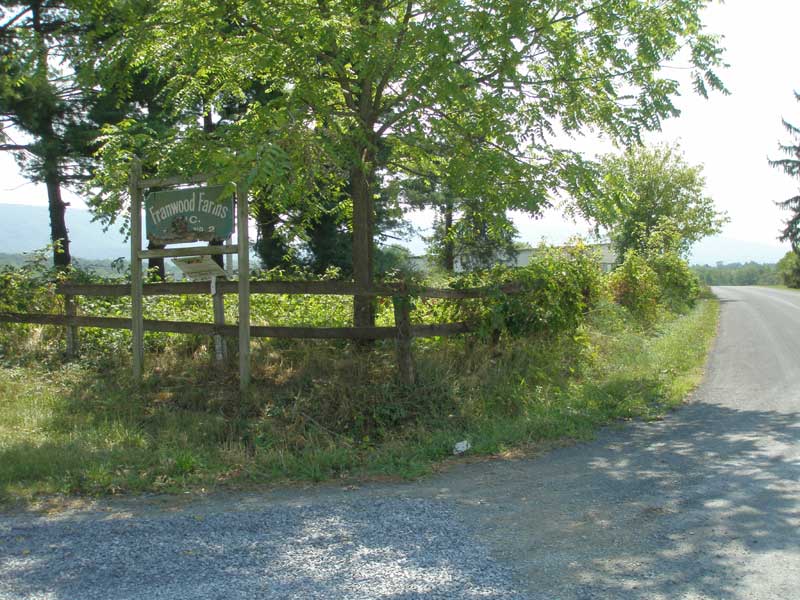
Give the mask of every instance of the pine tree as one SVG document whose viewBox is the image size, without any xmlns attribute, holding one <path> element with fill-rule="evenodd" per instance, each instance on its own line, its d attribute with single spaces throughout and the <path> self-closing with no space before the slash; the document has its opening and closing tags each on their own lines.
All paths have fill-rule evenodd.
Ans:
<svg viewBox="0 0 800 600">
<path fill-rule="evenodd" d="M 800 177 L 800 129 L 783 118 L 783 124 L 795 143 L 779 144 L 779 151 L 787 157 L 769 162 L 771 166 L 781 169 L 791 177 Z M 789 241 L 795 253 L 800 255 L 800 193 L 788 199 L 781 201 L 776 201 L 777 205 L 783 209 L 791 211 L 791 216 L 784 222 L 785 226 L 780 236 L 780 241 Z M 795 98 L 800 102 L 800 93 L 795 92 Z"/>
</svg>

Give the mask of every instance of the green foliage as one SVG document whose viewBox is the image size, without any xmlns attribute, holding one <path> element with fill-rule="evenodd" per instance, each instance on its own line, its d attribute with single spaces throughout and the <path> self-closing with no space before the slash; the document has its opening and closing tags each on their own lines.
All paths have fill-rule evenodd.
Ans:
<svg viewBox="0 0 800 600">
<path fill-rule="evenodd" d="M 630 249 L 625 255 L 623 263 L 609 276 L 609 285 L 615 300 L 643 322 L 647 324 L 656 321 L 659 305 L 674 313 L 681 313 L 691 308 L 699 297 L 700 289 L 699 279 L 679 253 L 683 241 L 680 230 L 673 221 L 662 217 L 644 242 L 644 249 Z"/>
<path fill-rule="evenodd" d="M 487 271 L 467 274 L 454 282 L 454 287 L 484 287 L 488 293 L 486 298 L 457 303 L 453 308 L 455 318 L 477 323 L 482 336 L 497 338 L 502 335 L 513 337 L 533 335 L 556 336 L 566 333 L 574 333 L 584 320 L 585 313 L 594 306 L 602 294 L 602 274 L 596 257 L 582 242 L 567 248 L 556 248 L 541 246 L 525 267 L 512 268 L 497 266 Z"/>
<path fill-rule="evenodd" d="M 611 273 L 608 278 L 608 284 L 615 301 L 629 310 L 635 317 L 648 324 L 653 323 L 658 315 L 658 305 L 661 294 L 658 275 L 650 265 L 645 257 L 635 249 L 630 249 L 626 253 L 622 264 Z"/>
<path fill-rule="evenodd" d="M 390 186 L 389 195 L 412 209 L 432 208 L 436 211 L 431 234 L 425 239 L 428 243 L 427 253 L 436 267 L 452 273 L 456 270 L 466 270 L 487 269 L 498 262 L 513 262 L 517 255 L 515 241 L 517 230 L 504 207 L 488 204 L 481 198 L 459 197 L 452 187 L 447 176 L 427 175 L 395 180 Z"/>
<path fill-rule="evenodd" d="M 699 281 L 696 274 L 692 271 L 687 262 L 674 252 L 668 252 L 651 257 L 648 262 L 656 274 L 659 288 L 661 292 L 659 299 L 661 303 L 673 312 L 683 312 L 694 305 L 699 296 L 700 290 Z"/>
<path fill-rule="evenodd" d="M 781 277 L 783 284 L 791 288 L 800 288 L 800 258 L 794 251 L 790 251 L 777 263 L 777 270 Z"/>
<path fill-rule="evenodd" d="M 653 148 L 634 146 L 621 155 L 605 155 L 600 164 L 601 177 L 596 189 L 587 189 L 587 193 L 577 196 L 575 209 L 596 224 L 597 229 L 606 229 L 620 257 L 630 249 L 645 251 L 652 235 L 665 222 L 670 222 L 677 232 L 680 241 L 675 252 L 685 256 L 696 241 L 719 232 L 728 217 L 716 211 L 713 200 L 704 195 L 705 180 L 702 176 L 702 167 L 687 164 L 678 146 L 657 146 Z"/>
<path fill-rule="evenodd" d="M 563 335 L 554 339 L 523 337 L 494 348 L 464 339 L 429 340 L 415 349 L 420 380 L 416 390 L 401 389 L 393 378 L 393 347 L 383 342 L 368 354 L 328 342 L 266 343 L 254 348 L 255 383 L 244 403 L 230 387 L 236 367 L 218 372 L 208 368 L 207 356 L 177 354 L 169 348 L 155 356 L 144 385 L 129 382 L 129 365 L 112 365 L 100 368 L 82 363 L 54 366 L 0 367 L 0 502 L 41 499 L 42 495 L 110 495 L 144 491 L 177 492 L 283 481 L 379 476 L 418 477 L 451 455 L 454 442 L 469 439 L 476 454 L 489 454 L 540 449 L 569 440 L 590 438 L 597 427 L 624 419 L 657 417 L 680 402 L 699 379 L 716 323 L 716 303 L 703 303 L 686 317 L 667 317 L 657 324 L 658 335 L 644 335 L 610 304 L 601 301 L 578 336 Z"/>
<path fill-rule="evenodd" d="M 50 312 L 57 302 L 54 283 L 58 275 L 53 270 L 48 258 L 49 247 L 38 251 L 26 257 L 22 265 L 18 267 L 7 265 L 0 270 L 0 312 Z"/>
<path fill-rule="evenodd" d="M 714 266 L 704 265 L 694 265 L 692 270 L 703 284 L 710 285 L 735 285 L 739 286 L 760 285 L 776 285 L 783 282 L 779 268 L 774 264 L 763 264 L 752 262 L 746 263 L 730 263 L 726 264 L 720 263 Z"/>
<path fill-rule="evenodd" d="M 677 112 L 672 101 L 679 91 L 677 83 L 663 74 L 662 65 L 687 50 L 696 92 L 724 89 L 714 70 L 723 64 L 717 38 L 705 33 L 699 14 L 706 0 L 618 3 L 595 0 L 551 1 L 499 6 L 491 2 L 468 3 L 445 0 L 424 4 L 335 1 L 197 3 L 193 0 L 169 0 L 153 4 L 81 2 L 87 20 L 116 24 L 97 36 L 110 60 L 96 65 L 106 86 L 135 88 L 137 79 L 164 84 L 157 100 L 166 103 L 178 122 L 164 129 L 148 126 L 141 117 L 108 128 L 100 155 L 105 166 L 95 183 L 110 194 L 124 189 L 126 166 L 134 153 L 144 157 L 147 174 L 172 175 L 206 172 L 222 182 L 246 178 L 252 190 L 266 190 L 277 214 L 319 215 L 319 200 L 343 194 L 369 214 L 389 181 L 416 173 L 445 178 L 453 196 L 479 202 L 484 215 L 503 215 L 510 207 L 538 214 L 553 189 L 574 191 L 587 184 L 592 169 L 579 155 L 557 148 L 553 141 L 556 128 L 571 134 L 593 126 L 621 143 L 635 140 Z M 200 129 L 199 120 L 210 113 L 220 116 L 211 133 Z"/>
<path fill-rule="evenodd" d="M 699 281 L 696 274 L 692 272 L 687 262 L 679 255 L 683 240 L 682 234 L 674 222 L 662 217 L 646 242 L 645 255 L 647 262 L 656 274 L 660 291 L 659 301 L 670 310 L 674 312 L 682 312 L 694 305 L 699 295 Z"/>
<path fill-rule="evenodd" d="M 795 178 L 800 177 L 800 129 L 791 123 L 784 119 L 782 124 L 792 138 L 792 142 L 779 144 L 779 150 L 786 157 L 778 160 L 770 160 L 769 165 L 782 170 L 788 175 Z M 800 195 L 796 195 L 788 199 L 775 202 L 780 208 L 791 212 L 790 216 L 784 224 L 784 228 L 780 237 L 781 241 L 790 241 L 795 253 L 800 252 Z M 800 101 L 800 92 L 795 92 L 795 99 Z"/>
</svg>

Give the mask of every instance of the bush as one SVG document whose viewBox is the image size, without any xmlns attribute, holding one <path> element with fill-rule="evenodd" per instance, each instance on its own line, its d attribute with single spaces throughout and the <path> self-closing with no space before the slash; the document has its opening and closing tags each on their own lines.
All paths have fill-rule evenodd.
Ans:
<svg viewBox="0 0 800 600">
<path fill-rule="evenodd" d="M 793 251 L 789 251 L 777 264 L 777 268 L 780 274 L 783 284 L 791 288 L 800 288 L 800 257 Z"/>
<path fill-rule="evenodd" d="M 687 262 L 671 251 L 663 254 L 649 257 L 648 263 L 656 274 L 661 292 L 659 299 L 664 306 L 674 312 L 683 313 L 694 305 L 699 296 L 700 289 L 698 276 L 690 268 Z"/>
<path fill-rule="evenodd" d="M 699 281 L 697 275 L 692 272 L 688 264 L 681 256 L 680 252 L 685 241 L 674 222 L 666 219 L 662 219 L 646 241 L 644 256 L 647 262 L 657 275 L 660 292 L 659 301 L 668 309 L 674 312 L 681 313 L 693 306 L 699 295 Z"/>
<path fill-rule="evenodd" d="M 457 280 L 452 286 L 459 288 L 472 287 L 486 287 L 488 296 L 479 300 L 455 302 L 453 308 L 456 317 L 478 324 L 480 335 L 494 337 L 505 335 L 514 337 L 535 334 L 551 336 L 575 331 L 583 322 L 586 311 L 595 305 L 603 292 L 603 278 L 597 258 L 583 243 L 567 248 L 549 248 L 542 245 L 527 266 L 513 268 L 497 266 L 487 271 L 471 273 Z M 515 293 L 504 293 L 511 288 Z"/>
<path fill-rule="evenodd" d="M 635 250 L 629 250 L 625 255 L 624 262 L 608 276 L 608 284 L 615 301 L 626 308 L 637 318 L 646 323 L 653 323 L 657 316 L 658 306 L 662 291 L 659 285 L 659 279 L 656 272 L 642 255 Z"/>
</svg>

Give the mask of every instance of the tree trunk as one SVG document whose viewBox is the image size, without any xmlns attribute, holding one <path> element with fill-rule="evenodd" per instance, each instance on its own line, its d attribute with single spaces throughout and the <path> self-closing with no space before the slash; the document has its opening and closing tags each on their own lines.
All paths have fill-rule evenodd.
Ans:
<svg viewBox="0 0 800 600">
<path fill-rule="evenodd" d="M 148 272 L 155 272 L 159 280 L 164 281 L 166 280 L 165 258 L 161 257 L 148 259 Z M 161 244 L 156 244 L 148 240 L 147 250 L 160 250 L 165 249 L 166 246 Z"/>
<path fill-rule="evenodd" d="M 366 159 L 351 168 L 350 176 L 353 207 L 353 273 L 355 282 L 366 289 L 373 286 L 373 246 L 374 212 L 373 201 L 371 191 L 371 180 L 370 173 L 366 172 L 372 163 L 366 149 L 361 155 Z M 373 298 L 366 296 L 355 296 L 354 301 L 354 323 L 355 327 L 368 326 L 373 326 L 375 322 L 375 310 Z"/>
<path fill-rule="evenodd" d="M 206 134 L 210 134 L 214 132 L 216 127 L 213 118 L 212 108 L 206 107 L 203 114 L 203 130 Z M 212 255 L 212 260 L 224 270 L 225 267 L 223 255 Z M 218 240 L 217 239 L 209 241 L 209 246 L 220 246 L 224 245 L 224 240 Z"/>
<path fill-rule="evenodd" d="M 255 250 L 261 262 L 262 267 L 269 269 L 279 266 L 283 263 L 289 249 L 283 240 L 277 232 L 277 228 L 281 221 L 281 216 L 273 210 L 268 190 L 264 189 L 257 201 L 251 201 L 258 233 L 258 237 L 255 246 Z"/>
<path fill-rule="evenodd" d="M 64 270 L 71 264 L 70 243 L 65 217 L 66 208 L 67 204 L 63 201 L 61 191 L 61 183 L 57 159 L 49 155 L 44 161 L 44 177 L 47 190 L 50 221 L 51 237 L 53 244 L 53 262 L 55 267 L 60 270 Z"/>
<path fill-rule="evenodd" d="M 221 255 L 212 255 L 211 258 L 220 268 L 225 269 L 224 256 L 220 254 Z M 224 240 L 209 240 L 209 246 L 224 246 Z"/>
<path fill-rule="evenodd" d="M 444 243 L 443 266 L 446 271 L 453 273 L 455 269 L 455 253 L 454 242 L 451 236 L 453 224 L 453 202 L 448 200 L 444 208 Z"/>
</svg>

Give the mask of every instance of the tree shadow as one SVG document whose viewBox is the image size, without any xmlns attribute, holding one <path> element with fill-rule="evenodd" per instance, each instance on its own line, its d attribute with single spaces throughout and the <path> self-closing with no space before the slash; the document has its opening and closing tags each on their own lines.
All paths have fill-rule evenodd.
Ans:
<svg viewBox="0 0 800 600">
<path fill-rule="evenodd" d="M 496 555 L 510 559 L 533 598 L 622 598 L 636 600 L 667 598 L 749 598 L 754 585 L 765 598 L 793 598 L 800 580 L 800 535 L 800 462 L 796 456 L 800 438 L 800 413 L 741 410 L 719 404 L 694 403 L 656 423 L 638 423 L 623 430 L 605 429 L 595 442 L 555 451 L 537 460 L 510 465 L 502 480 L 511 484 L 496 501 L 502 512 L 492 509 L 479 517 L 492 536 Z M 511 503 L 510 498 L 524 498 L 524 502 Z"/>
</svg>

